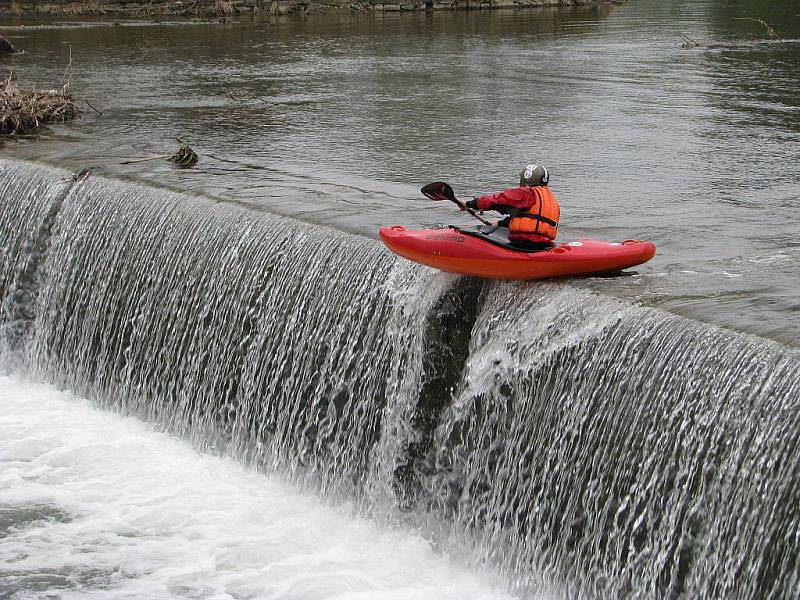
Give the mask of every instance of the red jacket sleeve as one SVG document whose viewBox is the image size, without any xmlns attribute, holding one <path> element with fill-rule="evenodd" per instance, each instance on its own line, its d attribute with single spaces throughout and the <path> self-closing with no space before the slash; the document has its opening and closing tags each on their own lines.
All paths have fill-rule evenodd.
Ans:
<svg viewBox="0 0 800 600">
<path fill-rule="evenodd" d="M 535 196 L 529 187 L 517 187 L 511 188 L 499 193 L 481 196 L 477 198 L 477 208 L 480 210 L 497 210 L 501 207 L 508 207 L 524 209 L 529 209 L 535 204 Z M 505 212 L 500 209 L 499 212 Z"/>
</svg>

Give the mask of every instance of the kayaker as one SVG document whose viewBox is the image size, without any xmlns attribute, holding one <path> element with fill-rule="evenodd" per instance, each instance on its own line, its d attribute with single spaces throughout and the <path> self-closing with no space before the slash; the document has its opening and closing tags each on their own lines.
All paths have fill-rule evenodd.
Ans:
<svg viewBox="0 0 800 600">
<path fill-rule="evenodd" d="M 508 237 L 512 245 L 527 249 L 544 249 L 552 246 L 556 237 L 560 212 L 559 204 L 548 186 L 549 174 L 547 169 L 542 165 L 529 164 L 520 173 L 519 187 L 510 188 L 499 193 L 480 196 L 466 202 L 463 206 L 476 210 L 494 210 L 508 216 L 496 224 L 509 229 Z"/>
</svg>

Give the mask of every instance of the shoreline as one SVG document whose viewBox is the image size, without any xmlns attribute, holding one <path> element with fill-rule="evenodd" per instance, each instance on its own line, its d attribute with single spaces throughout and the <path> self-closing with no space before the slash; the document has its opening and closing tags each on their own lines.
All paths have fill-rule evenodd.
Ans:
<svg viewBox="0 0 800 600">
<path fill-rule="evenodd" d="M 368 0 L 202 0 L 198 1 L 158 0 L 151 2 L 144 0 L 100 0 L 96 2 L 82 2 L 55 0 L 44 1 L 32 0 L 5 1 L 0 2 L 0 16 L 118 16 L 135 18 L 156 16 L 215 17 L 266 14 L 275 15 L 319 13 L 335 11 L 366 12 L 400 12 L 451 11 L 572 7 L 587 7 L 612 4 L 622 4 L 624 0 Z"/>
</svg>

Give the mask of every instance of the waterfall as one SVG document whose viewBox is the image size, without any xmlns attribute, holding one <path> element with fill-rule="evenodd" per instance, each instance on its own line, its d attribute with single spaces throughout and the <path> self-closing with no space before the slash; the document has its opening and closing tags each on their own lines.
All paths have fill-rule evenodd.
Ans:
<svg viewBox="0 0 800 600">
<path fill-rule="evenodd" d="M 437 510 L 478 534 L 478 542 L 490 558 L 501 550 L 503 564 L 517 574 L 533 563 L 582 586 L 594 596 L 786 597 L 787 590 L 798 590 L 798 476 L 800 472 L 798 355 L 753 337 L 726 332 L 657 311 L 624 305 L 564 287 L 553 289 L 499 285 L 488 298 L 474 328 L 465 376 L 437 428 L 431 491 Z"/>
<path fill-rule="evenodd" d="M 800 595 L 800 475 L 799 428 L 800 355 L 780 345 L 554 283 L 496 283 L 435 273 L 395 257 L 374 240 L 206 199 L 23 163 L 0 160 L 2 267 L 0 283 L 0 347 L 6 367 L 72 389 L 113 410 L 135 414 L 193 442 L 203 450 L 224 453 L 269 472 L 277 471 L 327 497 L 353 499 L 366 514 L 390 514 L 451 548 L 470 548 L 470 558 L 501 570 L 518 593 L 557 588 L 564 596 L 606 597 L 790 597 Z"/>
</svg>

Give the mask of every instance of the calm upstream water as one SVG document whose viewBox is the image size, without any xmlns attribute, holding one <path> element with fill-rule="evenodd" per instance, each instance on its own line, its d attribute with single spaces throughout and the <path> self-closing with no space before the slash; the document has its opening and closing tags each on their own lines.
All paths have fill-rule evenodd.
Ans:
<svg viewBox="0 0 800 600">
<path fill-rule="evenodd" d="M 0 30 L 26 53 L 3 60 L 25 81 L 51 88 L 68 76 L 73 90 L 103 112 L 0 148 L 0 598 L 372 598 L 787 598 L 800 596 L 800 242 L 800 6 L 797 2 L 634 0 L 621 7 L 600 9 L 321 16 L 220 23 L 136 23 L 8 20 Z M 650 239 L 659 246 L 656 258 L 625 276 L 538 283 L 496 283 L 441 274 L 395 257 L 376 240 L 379 225 L 469 224 L 469 217 L 420 197 L 419 186 L 446 179 L 463 198 L 513 185 L 522 165 L 545 162 L 563 209 L 560 238 Z M 202 156 L 195 169 L 179 169 L 162 160 L 125 162 L 175 151 L 180 137 Z M 763 19 L 781 33 L 778 41 L 751 18 Z M 72 173 L 90 167 L 96 175 L 73 181 Z M 712 47 L 682 48 L 686 36 Z"/>
<path fill-rule="evenodd" d="M 797 2 L 636 0 L 615 9 L 328 16 L 193 26 L 73 26 L 4 30 L 27 53 L 10 60 L 21 78 L 47 87 L 60 83 L 72 52 L 72 88 L 104 112 L 101 118 L 88 109 L 84 121 L 2 149 L 3 156 L 28 157 L 76 170 L 97 165 L 108 175 L 131 177 L 229 200 L 376 237 L 380 224 L 469 223 L 469 218 L 421 199 L 418 188 L 432 180 L 445 180 L 466 197 L 514 185 L 519 168 L 531 160 L 548 164 L 563 211 L 562 238 L 649 239 L 658 245 L 658 256 L 634 278 L 577 283 L 723 326 L 768 337 L 796 347 L 800 342 L 800 249 L 800 7 Z M 121 165 L 120 161 L 173 152 L 179 136 L 204 157 L 196 169 L 180 171 L 160 161 Z M 682 49 L 682 33 L 698 41 L 730 45 L 719 49 Z M 781 33 L 785 42 L 770 41 L 766 28 L 745 18 L 762 18 Z"/>
</svg>

